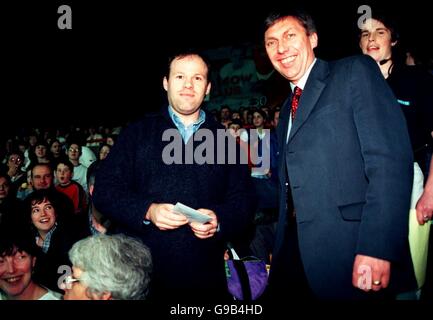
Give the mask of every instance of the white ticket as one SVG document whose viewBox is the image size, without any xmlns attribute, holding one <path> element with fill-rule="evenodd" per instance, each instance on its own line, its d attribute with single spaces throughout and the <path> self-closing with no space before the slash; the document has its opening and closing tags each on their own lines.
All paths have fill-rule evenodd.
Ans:
<svg viewBox="0 0 433 320">
<path fill-rule="evenodd" d="M 174 206 L 174 211 L 178 213 L 182 214 L 187 217 L 187 218 L 191 223 L 191 221 L 195 221 L 203 224 L 208 222 L 212 220 L 211 217 L 204 214 L 198 211 L 179 202 Z"/>
</svg>

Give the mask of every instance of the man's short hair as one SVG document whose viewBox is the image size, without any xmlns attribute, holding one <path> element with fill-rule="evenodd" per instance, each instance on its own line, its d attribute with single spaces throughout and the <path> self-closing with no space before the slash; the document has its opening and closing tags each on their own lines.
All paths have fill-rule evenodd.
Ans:
<svg viewBox="0 0 433 320">
<path fill-rule="evenodd" d="M 200 57 L 204 62 L 207 67 L 208 72 L 207 73 L 207 78 L 209 83 L 210 81 L 210 76 L 211 66 L 210 61 L 205 54 L 204 54 L 200 51 L 196 49 L 188 48 L 190 49 L 182 49 L 172 52 L 168 59 L 168 62 L 166 67 L 165 76 L 168 80 L 171 68 L 172 63 L 174 60 L 183 58 L 192 55 Z"/>
<path fill-rule="evenodd" d="M 51 174 L 53 174 L 54 169 L 53 168 L 51 164 L 49 163 L 34 163 L 29 169 L 31 173 L 31 177 L 33 180 L 33 174 L 34 168 L 38 167 L 42 167 L 43 166 L 49 169 Z"/>
<path fill-rule="evenodd" d="M 314 21 L 312 17 L 309 13 L 302 9 L 298 8 L 290 8 L 280 11 L 274 11 L 269 14 L 266 18 L 264 22 L 264 32 L 266 31 L 277 22 L 278 22 L 288 17 L 293 17 L 299 21 L 306 31 L 307 35 L 310 35 L 314 33 L 317 33 L 317 29 Z"/>
</svg>

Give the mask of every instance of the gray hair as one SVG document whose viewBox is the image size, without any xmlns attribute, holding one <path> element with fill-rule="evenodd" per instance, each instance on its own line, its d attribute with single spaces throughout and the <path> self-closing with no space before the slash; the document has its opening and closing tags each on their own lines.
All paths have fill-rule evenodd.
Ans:
<svg viewBox="0 0 433 320">
<path fill-rule="evenodd" d="M 120 300 L 138 300 L 143 299 L 147 296 L 152 267 L 151 253 L 147 246 L 135 239 L 122 234 L 112 235 L 106 235 L 102 234 L 83 239 L 74 244 L 69 253 L 69 258 L 74 266 L 80 268 L 83 272 L 80 279 L 87 288 L 89 292 L 99 295 L 105 292 L 110 292 L 113 299 Z"/>
</svg>

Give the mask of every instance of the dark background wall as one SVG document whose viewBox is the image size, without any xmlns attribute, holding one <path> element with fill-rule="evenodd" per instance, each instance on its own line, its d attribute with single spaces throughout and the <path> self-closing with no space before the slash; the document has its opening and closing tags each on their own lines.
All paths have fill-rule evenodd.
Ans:
<svg viewBox="0 0 433 320">
<path fill-rule="evenodd" d="M 261 41 L 262 36 L 260 27 L 267 11 L 284 5 L 271 1 L 255 4 L 250 1 L 183 1 L 173 5 L 165 1 L 153 3 L 118 1 L 40 1 L 10 5 L 0 4 L 1 26 L 3 35 L 2 44 L 2 109 L 3 126 L 38 126 L 50 124 L 57 126 L 72 123 L 113 122 L 130 120 L 149 110 L 158 109 L 162 100 L 161 77 L 167 51 L 178 46 L 189 46 L 205 48 L 216 48 L 240 43 Z M 360 4 L 369 4 L 392 12 L 398 19 L 404 36 L 423 45 L 427 51 L 432 40 L 432 20 L 425 1 L 415 0 L 406 5 L 374 1 L 347 1 L 343 3 L 335 1 L 324 1 L 319 4 L 307 1 L 302 2 L 316 20 L 319 32 L 318 56 L 327 59 L 336 59 L 347 55 L 359 53 L 356 36 L 356 22 L 361 14 L 356 13 Z M 57 25 L 57 9 L 60 4 L 69 4 L 72 9 L 72 30 L 58 30 Z"/>
</svg>

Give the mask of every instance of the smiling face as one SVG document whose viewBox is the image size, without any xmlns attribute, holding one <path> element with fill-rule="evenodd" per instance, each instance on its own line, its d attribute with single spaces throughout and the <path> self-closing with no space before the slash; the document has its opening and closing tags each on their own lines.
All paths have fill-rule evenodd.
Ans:
<svg viewBox="0 0 433 320">
<path fill-rule="evenodd" d="M 48 199 L 44 199 L 41 203 L 33 202 L 31 208 L 31 219 L 33 224 L 36 228 L 41 236 L 45 236 L 53 227 L 56 222 L 56 215 L 55 210 L 51 203 Z"/>
<path fill-rule="evenodd" d="M 35 166 L 32 170 L 32 174 L 31 179 L 33 187 L 37 190 L 43 189 L 47 189 L 52 186 L 53 180 L 53 176 L 50 167 L 46 165 L 42 165 L 40 164 Z"/>
<path fill-rule="evenodd" d="M 8 180 L 4 177 L 0 177 L 0 204 L 4 198 L 5 199 L 6 199 L 9 193 L 10 187 Z"/>
<path fill-rule="evenodd" d="M 167 92 L 168 101 L 176 114 L 187 124 L 194 121 L 198 118 L 199 109 L 205 97 L 205 95 L 209 93 L 211 85 L 208 81 L 208 67 L 201 57 L 197 55 L 188 55 L 183 57 L 178 57 L 171 62 L 169 74 L 168 78 L 164 76 L 163 84 L 164 88 Z"/>
<path fill-rule="evenodd" d="M 4 291 L 6 295 L 18 300 L 21 295 L 25 296 L 26 293 L 34 284 L 31 279 L 32 270 L 37 259 L 24 251 L 19 251 L 15 249 L 10 255 L 0 256 L 0 290 Z"/>
<path fill-rule="evenodd" d="M 294 84 L 297 84 L 314 60 L 315 56 L 313 49 L 317 47 L 318 39 L 316 32 L 308 35 L 306 30 L 296 18 L 289 16 L 278 20 L 265 31 L 265 46 L 267 54 L 275 69 L 283 76 Z"/>
<path fill-rule="evenodd" d="M 373 19 L 367 19 L 363 25 L 361 31 L 361 35 L 359 45 L 363 53 L 370 56 L 377 62 L 387 59 L 391 58 L 392 52 L 392 47 L 397 43 L 392 41 L 391 31 L 381 22 L 377 20 Z"/>
</svg>

